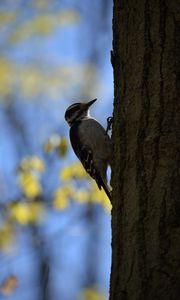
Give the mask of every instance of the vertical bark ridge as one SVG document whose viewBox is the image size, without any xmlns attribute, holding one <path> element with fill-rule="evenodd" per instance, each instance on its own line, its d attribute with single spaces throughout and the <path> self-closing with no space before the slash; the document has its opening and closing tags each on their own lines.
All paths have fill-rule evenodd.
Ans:
<svg viewBox="0 0 180 300">
<path fill-rule="evenodd" d="M 149 77 L 149 73 L 151 64 L 151 60 L 153 49 L 151 38 L 151 28 L 150 7 L 149 0 L 146 0 L 144 6 L 144 43 L 143 66 L 142 76 L 141 99 L 141 111 L 139 121 L 139 126 L 137 136 L 136 162 L 136 183 L 138 191 L 138 202 L 139 214 L 137 236 L 138 258 L 138 266 L 139 272 L 141 279 L 141 288 L 142 294 L 139 294 L 139 299 L 144 299 L 147 291 L 147 286 L 148 282 L 147 277 L 147 253 L 146 244 L 145 221 L 147 212 L 148 198 L 148 192 L 147 177 L 145 163 L 144 148 L 145 140 L 148 134 L 149 118 L 150 101 L 148 81 Z"/>
<path fill-rule="evenodd" d="M 178 149 L 180 145 L 180 137 L 179 122 L 180 118 L 179 103 L 179 72 L 178 68 L 180 60 L 179 39 L 180 16 L 177 10 L 176 0 L 169 2 L 165 0 L 138 0 L 124 1 L 114 0 L 113 19 L 113 57 L 114 79 L 114 117 L 112 138 L 114 145 L 114 160 L 112 174 L 113 198 L 112 223 L 112 259 L 110 300 L 150 300 L 154 299 L 177 300 L 180 292 L 178 282 L 180 275 L 178 270 L 180 246 L 179 238 L 180 234 L 180 207 L 179 203 L 180 193 L 180 175 L 178 169 L 180 157 Z"/>
</svg>

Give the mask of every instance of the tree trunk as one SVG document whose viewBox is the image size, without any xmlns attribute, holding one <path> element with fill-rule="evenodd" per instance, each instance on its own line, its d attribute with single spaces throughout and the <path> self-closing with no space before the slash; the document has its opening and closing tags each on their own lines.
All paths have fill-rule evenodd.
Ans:
<svg viewBox="0 0 180 300">
<path fill-rule="evenodd" d="M 179 146 L 180 136 L 179 82 L 180 44 L 180 24 L 179 11 L 176 0 L 151 0 L 114 0 L 113 23 L 113 51 L 112 62 L 114 70 L 114 90 L 115 94 L 113 130 L 112 137 L 114 145 L 114 158 L 112 179 L 113 193 L 112 228 L 112 262 L 110 296 L 110 300 L 180 300 L 180 173 L 179 169 L 180 163 Z"/>
</svg>

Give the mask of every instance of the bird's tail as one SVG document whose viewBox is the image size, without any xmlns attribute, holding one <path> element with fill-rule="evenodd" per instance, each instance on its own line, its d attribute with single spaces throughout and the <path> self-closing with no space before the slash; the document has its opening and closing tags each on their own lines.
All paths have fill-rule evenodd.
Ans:
<svg viewBox="0 0 180 300">
<path fill-rule="evenodd" d="M 111 201 L 111 188 L 108 186 L 106 178 L 106 165 L 102 174 L 99 172 L 94 163 L 92 157 L 92 152 L 90 151 L 89 150 L 87 158 L 84 164 L 84 167 L 85 169 L 89 174 L 96 182 L 98 186 L 99 189 L 103 188 L 106 194 L 110 201 Z"/>
<path fill-rule="evenodd" d="M 93 179 L 95 179 L 99 189 L 101 190 L 101 188 L 103 188 L 106 194 L 110 201 L 110 203 L 112 199 L 111 195 L 111 192 L 112 190 L 108 184 L 107 185 L 106 178 L 104 181 L 101 175 L 98 173 L 97 175 L 97 169 L 96 171 L 96 178 Z"/>
<path fill-rule="evenodd" d="M 104 190 L 110 201 L 111 203 L 112 199 L 111 194 L 111 190 L 109 186 L 105 183 L 104 182 L 102 179 L 102 184 L 101 185 Z"/>
</svg>

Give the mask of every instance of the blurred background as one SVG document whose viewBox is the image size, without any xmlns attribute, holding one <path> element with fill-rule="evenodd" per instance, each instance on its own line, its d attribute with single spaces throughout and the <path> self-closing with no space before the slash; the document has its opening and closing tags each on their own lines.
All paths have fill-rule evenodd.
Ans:
<svg viewBox="0 0 180 300">
<path fill-rule="evenodd" d="M 69 129 L 64 119 L 64 112 L 71 103 L 99 98 L 91 110 L 94 117 L 106 128 L 106 118 L 112 115 L 113 91 L 112 68 L 110 62 L 112 15 L 112 0 L 2 0 L 0 4 L 0 165 L 0 299 L 19 300 L 103 300 L 108 299 L 109 281 L 111 262 L 111 241 L 110 214 L 111 206 L 105 194 L 97 189 L 95 184 L 85 173 L 70 147 L 68 136 Z"/>
</svg>

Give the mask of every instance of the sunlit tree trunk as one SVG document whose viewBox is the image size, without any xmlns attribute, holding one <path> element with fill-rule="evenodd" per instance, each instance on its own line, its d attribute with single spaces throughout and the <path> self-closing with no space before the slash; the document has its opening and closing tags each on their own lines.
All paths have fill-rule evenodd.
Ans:
<svg viewBox="0 0 180 300">
<path fill-rule="evenodd" d="M 180 159 L 179 155 L 180 145 L 180 99 L 179 95 L 180 29 L 179 9 L 176 0 L 167 1 L 161 0 L 134 0 L 130 1 L 124 0 L 114 0 L 113 31 L 113 51 L 112 62 L 114 70 L 114 90 L 115 94 L 114 107 L 113 139 L 114 145 L 114 162 L 112 178 L 113 194 L 112 227 L 112 262 L 110 296 L 110 300 L 152 300 L 156 299 L 167 300 L 180 300 L 180 169 Z"/>
</svg>

